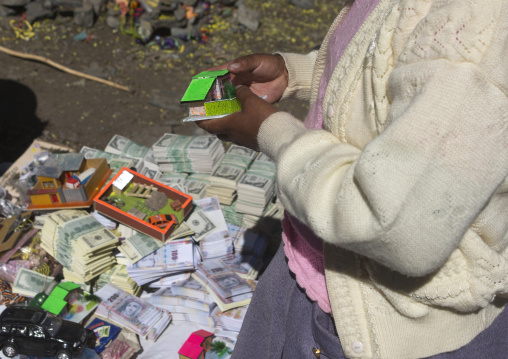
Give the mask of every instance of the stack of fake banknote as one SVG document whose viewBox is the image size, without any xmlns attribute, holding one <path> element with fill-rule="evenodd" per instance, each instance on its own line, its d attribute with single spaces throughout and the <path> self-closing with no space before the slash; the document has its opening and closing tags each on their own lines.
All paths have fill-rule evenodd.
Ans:
<svg viewBox="0 0 508 359">
<path fill-rule="evenodd" d="M 159 174 L 159 169 L 156 163 L 152 149 L 149 147 L 141 145 L 127 138 L 120 135 L 114 135 L 105 148 L 105 152 L 120 155 L 124 157 L 132 158 L 139 161 L 133 165 L 139 173 L 153 179 Z"/>
<path fill-rule="evenodd" d="M 227 265 L 219 259 L 208 259 L 199 264 L 197 270 L 191 276 L 208 290 L 213 299 L 222 311 L 243 306 L 249 304 L 251 299 L 254 288 L 253 283 L 245 280 L 239 276 Z"/>
<path fill-rule="evenodd" d="M 182 187 L 179 187 L 184 190 L 183 192 L 187 193 L 187 190 L 185 186 L 185 182 L 188 175 L 187 173 L 173 172 L 162 172 L 154 179 L 158 182 L 170 187 L 174 187 L 178 185 Z"/>
<path fill-rule="evenodd" d="M 221 160 L 219 165 L 212 174 L 210 178 L 210 185 L 207 189 L 206 195 L 209 197 L 216 195 L 221 203 L 229 205 L 236 199 L 237 193 L 237 185 L 253 161 L 257 154 L 256 152 L 248 148 L 232 144 Z"/>
<path fill-rule="evenodd" d="M 140 336 L 149 340 L 155 341 L 169 324 L 172 319 L 171 314 L 166 310 L 159 308 L 136 297 L 111 284 L 107 284 L 94 294 L 101 298 L 101 302 L 95 313 L 99 317 L 132 331 Z"/>
<path fill-rule="evenodd" d="M 186 221 L 188 225 L 195 233 L 193 237 L 199 244 L 204 259 L 221 257 L 230 258 L 233 253 L 233 240 L 229 233 L 227 225 L 217 196 L 200 199 L 195 201 L 196 206 L 191 214 Z"/>
<path fill-rule="evenodd" d="M 113 284 L 125 291 L 129 293 L 137 296 L 141 293 L 142 289 L 133 279 L 128 275 L 126 265 L 117 264 L 99 276 L 96 283 L 96 288 L 99 289 L 109 283 Z"/>
<path fill-rule="evenodd" d="M 155 305 L 171 312 L 174 321 L 178 321 L 183 320 L 211 327 L 215 327 L 215 322 L 211 314 L 217 306 L 213 301 L 209 302 L 186 296 L 173 294 L 171 286 L 166 288 L 162 288 L 150 296 L 150 302 Z"/>
<path fill-rule="evenodd" d="M 91 215 L 84 211 L 76 210 L 60 210 L 46 217 L 41 233 L 41 246 L 63 266 L 64 276 L 67 280 L 82 283 L 90 281 L 117 263 L 112 251 L 118 245 L 118 238 Z"/>
<path fill-rule="evenodd" d="M 241 277 L 245 279 L 257 279 L 260 271 L 263 265 L 263 258 L 257 256 L 253 254 L 245 254 L 235 253 L 233 259 L 221 259 L 227 265 L 237 274 Z"/>
<path fill-rule="evenodd" d="M 127 271 L 129 275 L 139 286 L 154 281 L 158 280 L 163 277 L 182 272 L 186 272 L 195 270 L 197 263 L 201 262 L 201 257 L 197 248 L 194 244 L 193 238 L 187 237 L 187 238 L 170 241 L 160 248 L 136 262 L 127 266 Z"/>
<path fill-rule="evenodd" d="M 193 173 L 186 178 L 185 184 L 187 191 L 186 193 L 190 195 L 195 199 L 203 199 L 206 195 L 206 191 L 210 184 L 210 174 Z"/>
<path fill-rule="evenodd" d="M 264 153 L 259 153 L 247 171 L 242 177 L 237 186 L 237 193 L 238 195 L 236 207 L 237 212 L 250 214 L 252 215 L 261 216 L 270 201 L 274 195 L 275 181 L 275 164 Z"/>
<path fill-rule="evenodd" d="M 263 233 L 257 232 L 245 226 L 237 226 L 232 224 L 228 224 L 228 230 L 233 238 L 234 242 L 235 253 L 246 255 L 252 254 L 258 257 L 263 257 L 267 248 L 268 244 L 268 239 Z"/>
<path fill-rule="evenodd" d="M 171 285 L 171 290 L 174 295 L 189 297 L 197 300 L 209 303 L 214 301 L 206 287 L 191 276 L 191 277 L 185 280 L 177 282 Z"/>
<path fill-rule="evenodd" d="M 239 332 L 243 323 L 246 314 L 248 309 L 248 305 L 246 306 L 240 307 L 224 312 L 217 307 L 212 311 L 212 315 L 215 320 L 217 327 L 228 331 L 232 331 Z"/>
<path fill-rule="evenodd" d="M 152 147 L 155 160 L 162 172 L 199 173 L 205 173 L 210 174 L 215 168 L 224 154 L 224 148 L 222 143 L 216 136 L 188 136 L 166 133 L 154 143 Z"/>
</svg>

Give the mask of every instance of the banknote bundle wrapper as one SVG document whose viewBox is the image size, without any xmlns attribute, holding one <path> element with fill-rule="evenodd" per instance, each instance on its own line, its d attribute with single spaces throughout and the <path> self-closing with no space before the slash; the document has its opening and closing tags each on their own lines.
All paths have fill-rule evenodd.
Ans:
<svg viewBox="0 0 508 359">
<path fill-rule="evenodd" d="M 118 243 L 118 238 L 91 215 L 84 211 L 76 210 L 60 210 L 46 217 L 41 233 L 41 246 L 63 266 L 64 277 L 68 280 L 80 283 L 88 282 L 116 264 L 116 259 L 112 252 Z"/>
<path fill-rule="evenodd" d="M 218 196 L 220 203 L 229 205 L 237 198 L 237 185 L 257 155 L 257 152 L 242 146 L 232 145 L 230 147 L 221 160 L 219 166 L 215 169 L 210 178 L 210 185 L 207 189 L 206 195 L 209 197 Z"/>
<path fill-rule="evenodd" d="M 161 172 L 200 173 L 210 174 L 217 166 L 224 154 L 224 147 L 221 141 L 215 136 L 189 136 L 166 133 L 154 143 L 152 147 L 155 160 L 158 165 Z"/>
<path fill-rule="evenodd" d="M 132 331 L 140 336 L 149 340 L 156 341 L 172 320 L 172 316 L 170 312 L 146 302 L 130 294 L 111 284 L 107 284 L 94 294 L 101 298 L 101 302 L 96 311 L 96 315 L 112 322 L 115 324 Z"/>
</svg>

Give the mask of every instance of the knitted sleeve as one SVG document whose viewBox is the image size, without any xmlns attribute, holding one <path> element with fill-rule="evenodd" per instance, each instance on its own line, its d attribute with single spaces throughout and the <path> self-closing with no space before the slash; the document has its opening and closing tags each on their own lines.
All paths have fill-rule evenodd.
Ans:
<svg viewBox="0 0 508 359">
<path fill-rule="evenodd" d="M 310 100 L 311 86 L 314 66 L 318 51 L 313 51 L 306 55 L 287 53 L 277 53 L 284 58 L 288 72 L 288 85 L 281 99 L 282 100 L 290 98 L 294 98 L 308 102 Z"/>
<path fill-rule="evenodd" d="M 280 198 L 287 210 L 311 228 L 322 239 L 370 258 L 399 272 L 412 276 L 422 276 L 434 271 L 444 264 L 467 230 L 508 174 L 508 62 L 504 61 L 503 49 L 508 49 L 508 36 L 500 25 L 508 21 L 506 6 L 501 10 L 474 14 L 475 18 L 461 24 L 440 12 L 415 31 L 388 80 L 388 94 L 391 104 L 385 131 L 361 149 L 340 141 L 332 133 L 322 130 L 307 131 L 300 122 L 286 113 L 274 113 L 260 128 L 258 139 L 261 148 L 277 162 L 277 182 Z M 468 28 L 478 20 L 484 27 Z M 448 31 L 436 32 L 441 27 Z"/>
</svg>

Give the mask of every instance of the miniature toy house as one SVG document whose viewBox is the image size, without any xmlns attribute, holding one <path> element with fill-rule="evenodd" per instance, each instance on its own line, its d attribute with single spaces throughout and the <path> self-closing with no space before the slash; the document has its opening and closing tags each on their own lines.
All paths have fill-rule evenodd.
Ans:
<svg viewBox="0 0 508 359">
<path fill-rule="evenodd" d="M 231 76 L 227 70 L 217 70 L 213 71 L 204 71 L 193 77 L 183 97 L 180 102 L 189 106 L 189 114 L 188 118 L 184 119 L 184 122 L 221 117 L 241 110 L 240 104 L 235 97 L 235 88 L 231 82 Z"/>
<path fill-rule="evenodd" d="M 123 167 L 94 199 L 94 207 L 96 211 L 134 229 L 161 241 L 165 241 L 171 234 L 178 224 L 182 222 L 192 209 L 192 197 L 140 174 L 130 169 Z M 149 222 L 150 218 L 157 215 L 167 215 L 170 219 L 165 226 L 159 227 Z M 173 203 L 177 203 L 176 207 Z"/>
<path fill-rule="evenodd" d="M 84 159 L 83 154 L 77 153 L 56 154 L 52 159 L 45 162 L 41 167 L 36 170 L 37 182 L 33 188 L 26 193 L 30 196 L 31 203 L 28 207 L 29 210 L 38 209 L 73 208 L 88 207 L 92 204 L 93 198 L 100 189 L 107 179 L 111 172 L 105 158 L 94 159 Z"/>
<path fill-rule="evenodd" d="M 180 349 L 178 353 L 179 355 L 179 359 L 204 359 L 206 353 L 211 347 L 214 334 L 204 330 L 199 330 L 192 333 Z"/>
<path fill-rule="evenodd" d="M 45 310 L 58 316 L 63 317 L 67 314 L 68 309 L 68 305 L 72 304 L 78 297 L 80 289 L 81 290 L 80 286 L 72 282 L 64 282 L 57 285 L 51 292 L 48 297 L 40 307 Z"/>
</svg>

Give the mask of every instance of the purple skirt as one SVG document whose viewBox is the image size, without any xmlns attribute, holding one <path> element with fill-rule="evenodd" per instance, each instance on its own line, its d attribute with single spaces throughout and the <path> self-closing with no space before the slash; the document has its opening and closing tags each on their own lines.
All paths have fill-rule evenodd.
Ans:
<svg viewBox="0 0 508 359">
<path fill-rule="evenodd" d="M 283 244 L 281 244 L 274 258 L 259 281 L 232 355 L 232 359 L 269 359 L 274 358 L 295 359 L 316 358 L 311 349 L 315 348 L 321 350 L 321 358 L 329 358 L 338 359 L 345 358 L 333 321 L 330 315 L 322 311 L 316 303 L 308 299 L 304 292 L 297 284 L 293 273 L 289 270 L 283 249 Z M 458 350 L 433 356 L 427 359 L 503 359 L 508 358 L 508 311 L 506 307 L 489 328 L 480 334 L 471 342 Z"/>
</svg>

